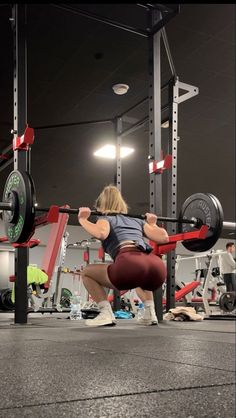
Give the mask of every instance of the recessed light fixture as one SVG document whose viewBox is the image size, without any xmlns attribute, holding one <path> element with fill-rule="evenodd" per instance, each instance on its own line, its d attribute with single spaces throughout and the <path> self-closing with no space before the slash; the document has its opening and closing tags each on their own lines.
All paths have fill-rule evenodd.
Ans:
<svg viewBox="0 0 236 418">
<path fill-rule="evenodd" d="M 106 145 L 94 152 L 94 156 L 110 159 L 115 159 L 116 157 L 116 147 L 115 145 L 107 144 Z M 127 147 L 121 147 L 121 158 L 124 158 L 130 154 L 134 152 L 134 149 Z"/>
<path fill-rule="evenodd" d="M 120 84 L 116 84 L 112 86 L 112 88 L 115 94 L 119 95 L 123 95 L 127 93 L 129 89 L 129 86 L 127 84 L 119 83 Z"/>
</svg>

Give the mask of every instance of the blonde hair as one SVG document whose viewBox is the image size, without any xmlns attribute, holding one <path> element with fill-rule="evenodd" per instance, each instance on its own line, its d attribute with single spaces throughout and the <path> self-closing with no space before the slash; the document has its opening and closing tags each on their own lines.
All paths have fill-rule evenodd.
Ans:
<svg viewBox="0 0 236 418">
<path fill-rule="evenodd" d="M 113 185 L 109 185 L 105 187 L 104 188 L 98 197 L 95 203 L 96 210 L 98 211 L 106 214 L 111 213 L 122 213 L 127 214 L 128 212 L 128 206 L 126 203 L 117 187 Z"/>
</svg>

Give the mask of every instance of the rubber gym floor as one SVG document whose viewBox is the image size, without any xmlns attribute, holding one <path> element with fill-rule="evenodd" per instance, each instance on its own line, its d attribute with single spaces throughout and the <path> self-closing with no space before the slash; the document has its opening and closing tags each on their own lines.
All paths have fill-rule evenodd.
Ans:
<svg viewBox="0 0 236 418">
<path fill-rule="evenodd" d="M 84 325 L 84 321 L 70 321 L 67 314 L 29 314 L 27 325 L 13 325 L 13 314 L 0 313 L 0 358 L 1 362 L 0 379 L 1 383 L 0 400 L 0 418 L 37 417 L 88 417 L 99 418 L 112 417 L 213 418 L 235 418 L 235 322 L 230 320 L 205 320 L 201 322 L 162 322 L 159 326 L 148 327 L 137 325 L 135 320 L 119 320 L 116 327 L 89 328 Z"/>
</svg>

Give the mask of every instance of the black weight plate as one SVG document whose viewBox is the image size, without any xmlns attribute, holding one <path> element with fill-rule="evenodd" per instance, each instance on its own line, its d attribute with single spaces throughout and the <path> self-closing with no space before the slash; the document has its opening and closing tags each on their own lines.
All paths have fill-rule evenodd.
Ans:
<svg viewBox="0 0 236 418">
<path fill-rule="evenodd" d="M 32 235 L 35 217 L 35 192 L 33 180 L 27 172 L 21 172 L 17 170 L 13 170 L 9 175 L 4 188 L 3 197 L 3 201 L 8 201 L 11 197 L 13 193 L 17 200 L 16 210 L 13 217 L 9 216 L 7 211 L 3 211 L 3 220 L 5 223 L 5 230 L 8 238 L 11 243 L 23 243 L 29 240 Z"/>
<path fill-rule="evenodd" d="M 219 300 L 219 305 L 222 311 L 223 310 L 225 312 L 232 312 L 235 308 L 236 310 L 236 293 L 234 292 L 227 292 L 222 294 Z"/>
<path fill-rule="evenodd" d="M 207 193 L 207 195 L 211 197 L 215 202 L 217 210 L 219 214 L 219 227 L 217 231 L 218 233 L 218 238 L 220 238 L 223 227 L 224 216 L 223 209 L 220 202 L 217 197 L 210 193 Z"/>
<path fill-rule="evenodd" d="M 206 238 L 204 240 L 200 239 L 186 240 L 182 242 L 183 246 L 190 251 L 195 252 L 202 252 L 207 251 L 213 247 L 217 241 L 221 233 L 223 224 L 223 210 L 220 203 L 216 197 L 211 194 L 197 193 L 187 198 L 182 207 L 179 218 L 182 222 L 185 218 L 186 219 L 196 218 L 201 220 L 202 224 L 207 225 L 209 228 Z M 192 224 L 181 223 L 179 226 L 179 232 L 185 232 L 196 231 L 197 228 Z"/>
<path fill-rule="evenodd" d="M 0 292 L 0 309 L 6 311 L 15 309 L 14 308 L 14 304 L 11 299 L 12 290 L 8 288 L 6 289 L 1 289 Z"/>
</svg>

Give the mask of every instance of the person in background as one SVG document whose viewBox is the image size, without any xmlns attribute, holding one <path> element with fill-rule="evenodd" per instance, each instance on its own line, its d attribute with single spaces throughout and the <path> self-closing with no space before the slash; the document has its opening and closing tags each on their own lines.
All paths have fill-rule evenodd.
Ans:
<svg viewBox="0 0 236 418">
<path fill-rule="evenodd" d="M 224 282 L 225 283 L 227 292 L 235 291 L 236 293 L 236 262 L 234 258 L 233 259 L 233 255 L 235 252 L 235 246 L 234 242 L 228 242 L 226 245 L 226 253 L 220 255 L 220 272 L 222 275 Z"/>
<path fill-rule="evenodd" d="M 96 318 L 86 320 L 86 325 L 91 326 L 96 326 L 115 325 L 116 321 L 106 294 L 104 287 L 119 290 L 125 290 L 137 288 L 138 295 L 144 304 L 145 310 L 144 317 L 140 319 L 139 323 L 145 325 L 153 325 L 157 323 L 152 292 L 162 286 L 166 278 L 166 267 L 163 261 L 157 256 L 152 253 L 152 248 L 144 240 L 145 237 L 160 244 L 169 242 L 169 238 L 165 229 L 157 226 L 157 216 L 150 213 L 146 213 L 146 220 L 124 216 L 128 214 L 128 207 L 120 192 L 117 187 L 110 185 L 103 189 L 96 201 L 95 209 L 104 215 L 98 217 L 97 223 L 91 223 L 88 219 L 91 213 L 90 209 L 86 207 L 79 208 L 78 219 L 81 226 L 90 234 L 97 239 L 101 240 L 104 251 L 109 254 L 113 261 L 111 264 L 92 264 L 87 266 L 84 270 L 82 276 L 83 282 L 88 292 L 98 305 L 100 310 L 99 314 Z M 109 213 L 115 213 L 115 216 L 109 216 Z"/>
</svg>

